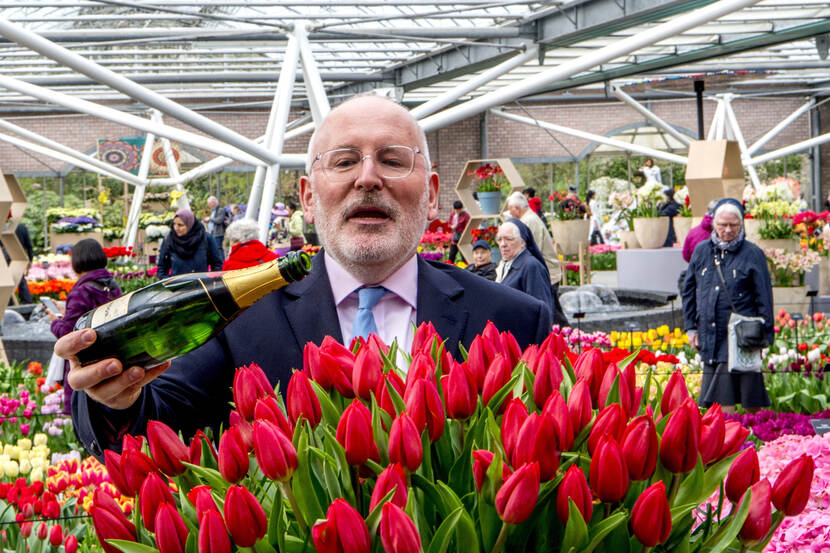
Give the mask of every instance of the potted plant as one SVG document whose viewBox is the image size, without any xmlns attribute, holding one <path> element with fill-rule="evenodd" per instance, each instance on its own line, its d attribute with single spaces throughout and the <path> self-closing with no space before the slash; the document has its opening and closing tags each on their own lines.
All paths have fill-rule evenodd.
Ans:
<svg viewBox="0 0 830 553">
<path fill-rule="evenodd" d="M 820 257 L 818 252 L 808 249 L 792 252 L 777 248 L 764 248 L 773 286 L 773 300 L 775 309 L 784 309 L 788 311 L 805 313 L 809 308 L 809 302 L 806 296 L 807 287 L 803 284 L 806 272 L 819 263 Z"/>
<path fill-rule="evenodd" d="M 688 187 L 684 186 L 676 191 L 674 197 L 675 201 L 679 203 L 681 207 L 679 213 L 674 219 L 674 225 L 676 236 L 676 240 L 682 246 L 688 234 L 694 225 L 692 211 L 690 205 L 690 198 L 688 192 Z"/>
<path fill-rule="evenodd" d="M 586 205 L 576 197 L 570 197 L 563 191 L 555 191 L 548 197 L 552 204 L 552 212 L 553 218 L 551 224 L 554 242 L 558 245 L 564 255 L 578 254 L 580 244 L 587 245 L 590 233 L 590 221 L 585 218 L 587 211 Z"/>
<path fill-rule="evenodd" d="M 644 249 L 656 249 L 662 246 L 668 233 L 669 219 L 659 215 L 657 204 L 662 198 L 662 184 L 655 182 L 650 182 L 635 191 L 636 204 L 632 209 L 633 228 L 638 241 Z"/>
<path fill-rule="evenodd" d="M 500 210 L 501 200 L 501 187 L 505 179 L 502 168 L 496 163 L 484 163 L 474 171 L 468 173 L 477 184 L 478 199 L 482 213 L 487 214 L 498 214 Z"/>
<path fill-rule="evenodd" d="M 613 236 L 616 231 L 620 243 L 624 248 L 631 249 L 635 249 L 640 247 L 639 243 L 633 230 L 633 216 L 632 209 L 634 205 L 634 199 L 631 193 L 627 191 L 621 192 L 612 192 L 609 196 L 609 203 L 613 211 L 609 225 L 603 227 L 607 236 Z"/>
</svg>

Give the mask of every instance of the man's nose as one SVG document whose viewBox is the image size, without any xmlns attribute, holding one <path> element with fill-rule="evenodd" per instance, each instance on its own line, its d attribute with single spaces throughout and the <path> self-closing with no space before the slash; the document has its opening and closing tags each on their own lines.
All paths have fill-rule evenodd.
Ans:
<svg viewBox="0 0 830 553">
<path fill-rule="evenodd" d="M 379 175 L 377 163 L 372 155 L 366 155 L 361 158 L 361 163 L 359 166 L 359 172 L 354 185 L 368 190 L 381 188 L 383 185 L 383 180 Z"/>
</svg>

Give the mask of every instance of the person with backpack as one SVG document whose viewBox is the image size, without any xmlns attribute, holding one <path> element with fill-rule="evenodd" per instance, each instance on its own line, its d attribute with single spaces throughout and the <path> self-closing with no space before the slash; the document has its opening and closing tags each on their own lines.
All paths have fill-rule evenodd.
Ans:
<svg viewBox="0 0 830 553">
<path fill-rule="evenodd" d="M 264 263 L 278 257 L 275 253 L 269 250 L 258 238 L 259 231 L 257 222 L 249 219 L 241 219 L 232 223 L 226 230 L 226 236 L 230 245 L 230 252 L 222 267 L 223 270 L 229 270 L 245 268 Z"/>
</svg>

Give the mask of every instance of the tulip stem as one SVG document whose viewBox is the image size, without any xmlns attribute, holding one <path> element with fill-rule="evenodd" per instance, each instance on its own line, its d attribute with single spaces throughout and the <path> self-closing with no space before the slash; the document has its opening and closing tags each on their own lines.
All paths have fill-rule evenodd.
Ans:
<svg viewBox="0 0 830 553">
<path fill-rule="evenodd" d="M 678 492 L 681 481 L 682 475 L 676 473 L 672 475 L 672 479 L 669 497 L 669 505 L 673 505 L 675 499 Z"/>
<path fill-rule="evenodd" d="M 308 531 L 308 528 L 298 504 L 289 484 L 286 482 L 280 482 L 280 487 L 288 500 L 301 531 L 306 535 Z"/>
<path fill-rule="evenodd" d="M 502 550 L 506 541 L 509 528 L 508 522 L 503 522 L 502 526 L 495 543 L 491 553 L 500 553 Z"/>
<path fill-rule="evenodd" d="M 365 516 L 363 513 L 363 499 L 362 492 L 359 475 L 359 467 L 350 467 L 353 488 L 357 505 L 357 509 L 361 516 Z"/>
<path fill-rule="evenodd" d="M 464 442 L 465 434 L 464 423 L 461 421 L 457 421 L 458 431 L 459 451 L 463 453 L 464 449 Z"/>
</svg>

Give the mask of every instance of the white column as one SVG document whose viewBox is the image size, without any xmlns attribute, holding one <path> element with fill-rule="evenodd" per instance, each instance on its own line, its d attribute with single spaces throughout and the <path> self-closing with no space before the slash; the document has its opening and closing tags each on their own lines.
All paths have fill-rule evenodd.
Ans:
<svg viewBox="0 0 830 553">
<path fill-rule="evenodd" d="M 128 219 L 126 223 L 124 237 L 125 241 L 124 246 L 129 247 L 135 247 L 135 244 L 143 199 L 147 187 L 143 184 L 135 187 L 134 191 Z M 145 143 L 142 154 L 139 170 L 139 176 L 146 179 L 149 173 L 149 169 L 150 165 L 155 137 L 154 133 L 147 133 L 145 136 Z"/>
<path fill-rule="evenodd" d="M 726 94 L 724 102 L 724 108 L 729 125 L 738 143 L 741 153 L 742 161 L 750 176 L 753 187 L 757 188 L 761 186 L 760 180 L 756 171 L 753 165 L 749 163 L 750 159 L 750 155 L 747 151 L 747 146 L 736 117 L 731 106 L 731 101 L 734 96 L 730 94 Z"/>
<path fill-rule="evenodd" d="M 295 26 L 295 35 L 297 39 L 300 50 L 305 87 L 308 97 L 309 104 L 311 109 L 314 125 L 319 127 L 323 120 L 331 109 L 323 83 L 307 36 L 308 22 L 302 22 Z"/>
</svg>

